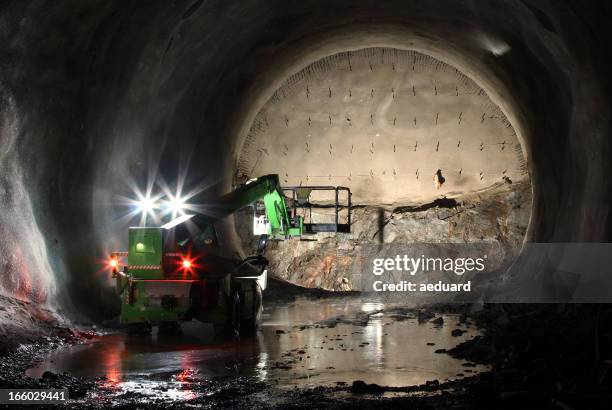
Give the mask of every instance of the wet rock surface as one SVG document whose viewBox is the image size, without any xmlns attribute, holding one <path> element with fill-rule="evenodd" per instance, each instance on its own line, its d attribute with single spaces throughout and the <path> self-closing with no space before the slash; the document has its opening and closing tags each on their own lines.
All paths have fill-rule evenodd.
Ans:
<svg viewBox="0 0 612 410">
<path fill-rule="evenodd" d="M 63 328 L 57 328 L 55 333 L 59 336 L 47 336 L 40 338 L 35 343 L 24 344 L 1 356 L 0 377 L 0 388 L 8 389 L 12 388 L 19 389 L 27 388 L 34 389 L 68 389 L 69 397 L 76 399 L 85 397 L 89 391 L 95 388 L 95 381 L 72 376 L 66 373 L 56 373 L 48 371 L 44 372 L 40 378 L 32 378 L 25 375 L 25 370 L 34 364 L 41 361 L 53 351 L 70 345 L 79 343 L 90 338 L 91 334 L 76 332 Z"/>
<path fill-rule="evenodd" d="M 9 353 L 22 344 L 34 343 L 43 338 L 59 335 L 68 337 L 72 336 L 72 331 L 68 329 L 68 325 L 61 315 L 46 306 L 2 295 L 0 295 L 0 354 Z"/>
</svg>

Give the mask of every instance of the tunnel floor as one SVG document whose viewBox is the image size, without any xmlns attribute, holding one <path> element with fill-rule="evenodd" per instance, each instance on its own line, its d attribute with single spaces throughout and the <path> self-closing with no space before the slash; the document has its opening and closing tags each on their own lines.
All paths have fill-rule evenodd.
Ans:
<svg viewBox="0 0 612 410">
<path fill-rule="evenodd" d="M 591 324 L 596 320 L 604 326 L 612 320 L 612 312 L 596 305 L 510 304 L 455 304 L 417 305 L 385 299 L 375 299 L 356 292 L 335 292 L 287 286 L 285 282 L 272 281 L 267 300 L 263 326 L 257 336 L 236 341 L 216 339 L 210 326 L 194 323 L 185 324 L 182 336 L 166 336 L 155 333 L 147 337 L 128 337 L 118 329 L 57 328 L 57 336 L 43 337 L 31 344 L 23 344 L 3 356 L 0 368 L 0 385 L 12 388 L 67 389 L 70 399 L 62 407 L 84 409 L 133 408 L 340 408 L 399 408 L 516 409 L 528 399 L 533 408 L 556 409 L 559 401 L 574 409 L 610 409 L 612 378 L 609 362 L 596 356 L 588 346 L 598 346 L 597 354 L 604 354 L 609 346 L 606 334 L 593 333 Z"/>
<path fill-rule="evenodd" d="M 86 343 L 57 350 L 37 365 L 28 369 L 25 375 L 35 378 L 46 377 L 45 372 L 60 374 L 66 372 L 73 376 L 95 378 L 100 390 L 86 399 L 96 401 L 96 394 L 111 397 L 137 396 L 140 402 L 159 401 L 187 401 L 211 394 L 215 388 L 206 381 L 230 378 L 237 383 L 247 382 L 262 383 L 277 389 L 347 386 L 358 380 L 393 387 L 419 385 L 434 381 L 443 382 L 479 373 L 488 367 L 453 358 L 437 349 L 449 349 L 478 335 L 478 331 L 455 315 L 419 318 L 405 312 L 403 308 L 363 297 L 337 297 L 324 300 L 301 298 L 289 303 L 267 304 L 262 329 L 254 337 L 239 341 L 219 341 L 214 338 L 211 326 L 194 322 L 183 324 L 183 335 L 161 336 L 155 330 L 151 336 L 127 336 L 120 332 L 96 337 Z"/>
</svg>

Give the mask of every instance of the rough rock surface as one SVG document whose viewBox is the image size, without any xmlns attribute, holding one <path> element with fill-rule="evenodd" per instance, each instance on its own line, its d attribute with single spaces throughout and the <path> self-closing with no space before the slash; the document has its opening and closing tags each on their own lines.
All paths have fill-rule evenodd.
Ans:
<svg viewBox="0 0 612 410">
<path fill-rule="evenodd" d="M 68 324 L 60 315 L 49 308 L 42 305 L 38 305 L 18 299 L 0 295 L 0 354 L 10 351 L 21 344 L 26 343 L 32 343 L 39 340 L 42 337 L 48 337 L 57 335 L 69 331 L 67 328 Z"/>
<path fill-rule="evenodd" d="M 380 244 L 402 245 L 436 243 L 475 243 L 487 241 L 499 246 L 504 263 L 511 261 L 519 252 L 528 227 L 531 211 L 531 186 L 526 182 L 520 181 L 513 183 L 506 181 L 494 185 L 478 193 L 454 198 L 442 198 L 430 203 L 419 206 L 396 206 L 393 210 L 367 206 L 355 206 L 350 234 L 318 234 L 317 240 L 307 241 L 302 240 L 270 241 L 265 255 L 270 261 L 269 273 L 304 287 L 317 287 L 334 291 L 360 290 L 359 278 L 355 275 L 353 265 L 365 247 Z M 246 219 L 251 214 L 242 214 L 243 222 L 236 225 L 243 227 L 240 233 L 246 247 L 253 246 L 250 226 Z"/>
</svg>

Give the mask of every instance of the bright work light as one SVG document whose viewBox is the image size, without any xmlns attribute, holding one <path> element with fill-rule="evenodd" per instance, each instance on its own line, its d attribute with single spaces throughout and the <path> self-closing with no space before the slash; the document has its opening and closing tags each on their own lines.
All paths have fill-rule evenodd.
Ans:
<svg viewBox="0 0 612 410">
<path fill-rule="evenodd" d="M 142 198 L 138 201 L 137 202 L 138 211 L 142 213 L 143 214 L 152 214 L 153 210 L 157 207 L 157 205 L 153 199 L 147 196 Z"/>
<path fill-rule="evenodd" d="M 184 199 L 178 196 L 174 196 L 176 197 L 171 197 L 169 201 L 168 202 L 168 208 L 170 212 L 174 215 L 180 214 L 184 211 L 185 207 L 185 203 Z"/>
</svg>

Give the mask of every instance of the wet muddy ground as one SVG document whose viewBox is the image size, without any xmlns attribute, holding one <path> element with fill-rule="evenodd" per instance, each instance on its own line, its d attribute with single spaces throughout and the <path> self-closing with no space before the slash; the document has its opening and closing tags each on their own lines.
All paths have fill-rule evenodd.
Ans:
<svg viewBox="0 0 612 410">
<path fill-rule="evenodd" d="M 395 387 L 418 385 L 436 380 L 442 382 L 459 378 L 482 371 L 487 368 L 435 352 L 450 349 L 478 334 L 474 327 L 461 322 L 457 315 L 441 315 L 425 321 L 410 313 L 398 312 L 394 306 L 359 297 L 320 300 L 300 299 L 293 302 L 269 306 L 265 309 L 262 330 L 254 337 L 238 341 L 215 341 L 211 326 L 193 322 L 184 324 L 182 335 L 165 336 L 155 333 L 148 337 L 128 337 L 121 332 L 96 337 L 84 343 L 57 350 L 45 360 L 26 371 L 26 375 L 38 379 L 48 372 L 99 379 L 102 386 L 113 389 L 118 394 L 136 391 L 150 399 L 189 400 L 207 393 L 190 388 L 193 383 L 204 383 L 208 380 L 229 377 L 240 377 L 280 388 L 310 388 L 321 386 L 351 385 L 355 380 Z"/>
<path fill-rule="evenodd" d="M 75 408 L 186 408 L 355 408 L 493 408 L 610 408 L 612 378 L 606 345 L 599 344 L 598 356 L 584 346 L 593 346 L 593 324 L 584 318 L 596 318 L 606 328 L 610 314 L 595 307 L 526 306 L 455 306 L 415 307 L 383 302 L 355 294 L 330 294 L 318 291 L 301 291 L 297 294 L 282 289 L 276 295 L 272 289 L 262 329 L 256 337 L 238 341 L 216 340 L 208 326 L 195 323 L 186 324 L 182 335 L 167 336 L 154 333 L 149 337 L 128 337 L 116 330 L 94 333 L 66 334 L 24 346 L 3 357 L 0 369 L 0 386 L 5 387 L 53 388 L 68 387 L 72 399 L 68 406 Z M 607 334 L 597 333 L 597 341 Z"/>
</svg>

